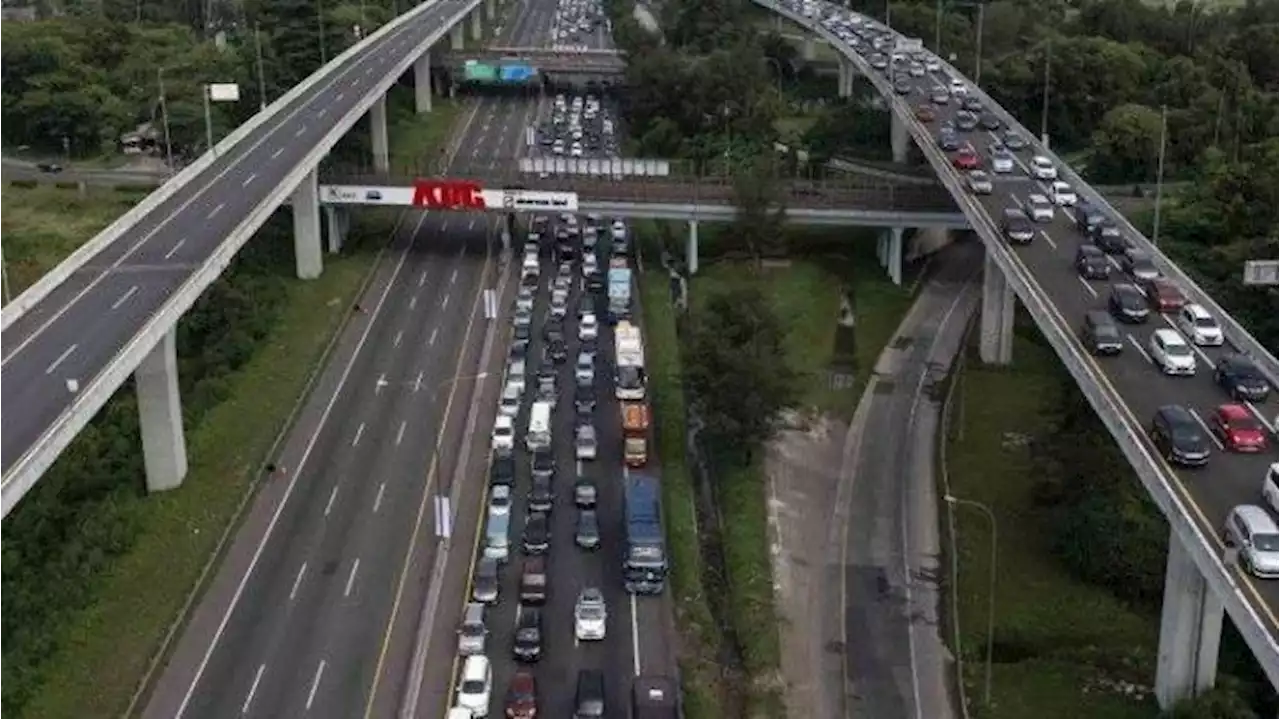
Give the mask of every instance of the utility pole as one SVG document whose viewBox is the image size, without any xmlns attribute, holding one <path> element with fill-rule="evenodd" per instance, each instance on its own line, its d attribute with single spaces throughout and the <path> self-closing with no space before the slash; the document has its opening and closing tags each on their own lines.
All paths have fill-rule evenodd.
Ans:
<svg viewBox="0 0 1280 719">
<path fill-rule="evenodd" d="M 983 701 L 984 707 L 990 707 L 991 702 L 995 610 L 995 594 L 997 579 L 997 561 L 998 557 L 997 522 L 993 511 L 987 504 L 977 501 L 958 498 L 947 494 L 943 500 L 954 506 L 963 505 L 976 509 L 984 515 L 990 524 L 990 547 L 988 589 L 988 609 Z"/>
<path fill-rule="evenodd" d="M 157 74 L 160 105 L 165 149 L 166 165 L 171 176 L 174 172 L 169 116 L 167 108 L 167 103 L 166 94 L 163 76 L 164 67 L 157 67 Z"/>
<path fill-rule="evenodd" d="M 974 79 L 974 84 L 980 86 L 980 82 L 982 69 L 982 56 L 983 34 L 985 1 L 979 0 L 978 5 L 978 12 L 976 34 L 976 53 Z"/>
<path fill-rule="evenodd" d="M 1153 218 L 1152 244 L 1158 246 L 1159 242 L 1163 183 L 1167 140 L 1167 106 L 1161 105 L 1161 125 L 1157 165 L 1157 181 L 1155 202 Z"/>
<path fill-rule="evenodd" d="M 317 8 L 318 38 L 322 66 L 327 64 L 327 57 L 325 37 L 325 28 L 323 0 L 317 0 Z"/>
<path fill-rule="evenodd" d="M 214 153 L 213 131 L 211 117 L 211 87 L 207 84 L 202 85 L 203 106 L 206 129 L 207 148 L 209 152 Z"/>
<path fill-rule="evenodd" d="M 265 110 L 267 105 L 266 97 L 265 76 L 262 47 L 259 23 L 255 20 L 254 27 L 255 51 L 260 99 L 260 110 Z"/>
<path fill-rule="evenodd" d="M 935 54 L 941 57 L 941 25 L 943 17 L 943 0 L 937 0 L 936 6 L 935 29 L 935 40 L 933 49 Z"/>
<path fill-rule="evenodd" d="M 1052 52 L 1052 46 L 1051 41 L 1046 41 L 1045 46 L 1044 68 L 1042 101 L 1041 124 L 1041 142 L 1047 149 L 1049 145 L 1048 127 L 1050 92 L 1050 71 Z"/>
</svg>

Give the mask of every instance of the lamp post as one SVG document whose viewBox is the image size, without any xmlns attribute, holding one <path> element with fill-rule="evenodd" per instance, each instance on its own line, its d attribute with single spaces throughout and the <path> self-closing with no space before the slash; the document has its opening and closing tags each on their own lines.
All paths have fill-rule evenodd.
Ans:
<svg viewBox="0 0 1280 719">
<path fill-rule="evenodd" d="M 167 101 L 163 73 L 163 67 L 157 67 L 157 76 L 159 96 L 159 100 L 161 112 L 166 165 L 170 176 L 174 171 L 169 116 L 167 106 Z"/>
<path fill-rule="evenodd" d="M 238 83 L 207 83 L 202 86 L 203 105 L 208 151 L 216 155 L 216 150 L 212 125 L 211 106 L 213 102 L 238 102 L 240 98 Z"/>
<path fill-rule="evenodd" d="M 1044 66 L 1042 97 L 1041 125 L 1040 130 L 1041 138 L 1041 142 L 1047 149 L 1049 145 L 1048 127 L 1049 113 L 1050 89 L 1050 72 L 1052 53 L 1052 45 L 1051 41 L 1046 41 L 1045 46 Z"/>
<path fill-rule="evenodd" d="M 980 86 L 980 82 L 982 69 L 982 59 L 983 33 L 985 11 L 985 1 L 979 0 L 978 7 L 976 34 L 976 42 L 974 84 Z"/>
<path fill-rule="evenodd" d="M 1167 142 L 1167 105 L 1161 105 L 1161 123 L 1157 164 L 1157 176 L 1156 193 L 1153 218 L 1152 244 L 1158 246 L 1160 233 L 1161 219 L 1162 192 Z"/>
<path fill-rule="evenodd" d="M 984 706 L 990 706 L 991 699 L 995 606 L 995 592 L 997 572 L 997 559 L 998 547 L 997 522 L 993 511 L 984 503 L 972 500 L 963 499 L 947 494 L 943 499 L 949 504 L 955 506 L 968 506 L 978 510 L 985 515 L 990 524 L 990 570 L 989 574 L 987 631 L 985 657 L 983 702 Z"/>
<path fill-rule="evenodd" d="M 260 111 L 266 109 L 267 104 L 266 99 L 265 76 L 262 45 L 260 33 L 259 23 L 255 21 L 254 26 L 255 54 L 259 89 Z"/>
<path fill-rule="evenodd" d="M 318 36 L 318 40 L 322 66 L 327 64 L 327 57 L 325 37 L 325 28 L 323 0 L 317 0 L 316 4 L 317 10 Z"/>
</svg>

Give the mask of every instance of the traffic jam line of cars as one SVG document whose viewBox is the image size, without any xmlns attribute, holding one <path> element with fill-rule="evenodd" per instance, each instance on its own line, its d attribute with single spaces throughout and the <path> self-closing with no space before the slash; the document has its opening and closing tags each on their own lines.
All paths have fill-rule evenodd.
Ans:
<svg viewBox="0 0 1280 719">
<path fill-rule="evenodd" d="M 574 95 L 557 94 L 554 98 L 549 116 L 542 120 L 536 128 L 536 140 L 543 153 L 558 157 L 582 158 L 593 156 L 611 158 L 618 156 L 618 140 L 617 125 L 611 113 L 603 107 L 601 99 L 596 94 Z"/>
<path fill-rule="evenodd" d="M 1224 402 L 1205 414 L 1187 405 L 1160 406 L 1147 427 L 1152 442 L 1171 464 L 1186 467 L 1204 467 L 1214 451 L 1249 453 L 1270 451 L 1280 417 L 1266 417 L 1258 407 L 1266 402 L 1273 388 L 1250 357 L 1226 351 L 1215 362 L 1203 348 L 1224 346 L 1224 335 L 1215 318 L 1202 306 L 1188 302 L 1178 284 L 1161 275 L 1149 255 L 1128 238 L 1102 208 L 1092 206 L 1058 176 L 1058 169 L 1049 157 L 1028 153 L 1031 145 L 972 94 L 964 79 L 945 75 L 939 59 L 881 25 L 829 5 L 801 0 L 782 0 L 793 10 L 817 18 L 890 80 L 895 93 L 906 98 L 919 93 L 923 98 L 913 107 L 916 120 L 935 128 L 935 141 L 975 195 L 1008 196 L 997 222 L 1009 244 L 1027 246 L 1039 238 L 1057 251 L 1058 245 L 1044 228 L 1061 218 L 1074 227 L 1080 239 L 1074 255 L 1074 268 L 1084 292 L 1094 299 L 1105 294 L 1104 307 L 1086 312 L 1080 332 L 1085 347 L 1096 355 L 1116 355 L 1130 348 L 1168 377 L 1194 377 L 1202 365 L 1212 370 L 1213 381 L 1223 390 Z M 1248 503 L 1231 508 L 1222 526 L 1223 542 L 1239 548 L 1242 566 L 1256 577 L 1272 579 L 1280 575 L 1280 535 L 1275 518 L 1277 464 L 1272 464 L 1262 482 L 1262 498 L 1272 512 Z M 1144 340 L 1125 328 L 1146 324 L 1154 316 L 1162 323 Z M 1110 282 L 1108 289 L 1095 288 L 1093 282 Z M 958 107 L 948 118 L 942 114 Z"/>
<path fill-rule="evenodd" d="M 590 50 L 593 33 L 603 46 L 603 40 L 611 35 L 610 28 L 602 3 L 597 0 L 559 0 L 552 22 L 551 36 L 553 50 Z"/>
<path fill-rule="evenodd" d="M 462 664 L 450 719 L 490 717 L 494 696 L 495 670 L 489 656 L 507 650 L 518 665 L 507 684 L 501 712 L 510 719 L 533 719 L 550 706 L 560 707 L 566 698 L 540 696 L 537 675 L 532 667 L 547 651 L 546 615 L 559 606 L 548 602 L 553 592 L 573 592 L 572 619 L 574 645 L 607 641 L 611 619 L 605 592 L 599 586 L 553 587 L 547 565 L 552 561 L 552 515 L 563 492 L 555 458 L 565 442 L 572 441 L 577 471 L 568 494 L 575 513 L 573 545 L 586 554 L 601 548 L 601 489 L 592 473 L 610 482 L 627 471 L 622 466 L 587 470 L 601 454 L 597 422 L 621 421 L 623 454 L 627 467 L 642 467 L 647 459 L 648 410 L 644 402 L 643 351 L 629 349 L 628 343 L 640 344 L 639 330 L 629 322 L 631 304 L 628 227 L 622 222 L 569 215 L 532 217 L 512 319 L 512 338 L 499 405 L 492 430 L 487 502 L 468 597 L 458 631 L 457 652 Z M 607 716 L 606 679 L 601 669 L 580 669 L 573 687 L 573 718 L 590 719 Z M 488 614 L 506 601 L 517 602 L 510 647 L 491 646 Z M 636 680 L 632 702 L 674 705 L 673 690 L 659 682 L 657 687 Z M 600 351 L 602 311 L 615 327 L 614 377 L 597 368 L 610 364 Z M 597 386 L 611 384 L 609 393 L 623 401 L 617 421 L 596 411 Z M 513 565 L 520 571 L 517 597 L 504 597 L 502 575 Z M 526 509 L 517 551 L 514 547 L 516 492 L 523 492 Z M 571 440 L 556 429 L 565 411 L 573 413 Z M 566 332 L 576 333 L 578 352 L 571 362 Z M 572 377 L 572 389 L 562 394 L 559 377 Z M 544 258 L 550 253 L 554 272 L 543 273 Z M 607 276 L 598 256 L 610 257 Z"/>
</svg>

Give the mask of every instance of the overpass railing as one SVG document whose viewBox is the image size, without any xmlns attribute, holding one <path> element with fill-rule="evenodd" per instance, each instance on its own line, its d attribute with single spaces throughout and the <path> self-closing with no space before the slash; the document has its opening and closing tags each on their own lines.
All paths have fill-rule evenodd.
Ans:
<svg viewBox="0 0 1280 719">
<path fill-rule="evenodd" d="M 1280 669 L 1276 661 L 1280 647 L 1246 591 L 1220 556 L 1174 486 L 1176 481 L 1146 443 L 1144 426 L 1136 418 L 1096 362 L 1079 343 L 1072 323 L 1065 319 L 1020 258 L 1006 245 L 994 221 L 968 192 L 928 132 L 880 74 L 869 67 L 865 59 L 816 21 L 795 13 L 771 0 L 752 0 L 826 39 L 862 73 L 888 101 L 931 164 L 940 169 L 939 176 L 985 243 L 985 247 L 1074 379 L 1137 473 L 1146 490 L 1170 522 L 1173 531 L 1190 554 L 1215 595 L 1223 599 L 1224 607 L 1275 687 Z M 1100 197 L 1069 171 L 1063 175 L 1076 183 L 1077 191 L 1106 208 Z M 978 90 L 979 96 L 1013 128 L 1022 125 Z M 1186 289 L 1208 298 L 1179 271 L 1167 273 L 1185 283 Z M 1162 271 L 1173 264 L 1161 255 Z M 1222 312 L 1210 298 L 1204 305 Z M 1138 238 L 1137 230 L 1126 223 L 1126 227 Z M 947 66 L 958 78 L 964 75 Z M 1243 336 L 1252 339 L 1231 321 Z M 1229 318 L 1221 314 L 1224 327 Z"/>
</svg>

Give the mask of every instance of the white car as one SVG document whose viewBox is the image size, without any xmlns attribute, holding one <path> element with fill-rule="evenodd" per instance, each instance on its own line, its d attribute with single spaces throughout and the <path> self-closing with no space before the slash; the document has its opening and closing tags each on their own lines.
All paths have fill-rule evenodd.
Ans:
<svg viewBox="0 0 1280 719">
<path fill-rule="evenodd" d="M 1152 334 L 1149 344 L 1149 353 L 1152 361 L 1163 373 L 1171 375 L 1193 376 L 1196 371 L 1196 359 L 1191 347 L 1177 331 L 1170 329 L 1157 329 Z"/>
<path fill-rule="evenodd" d="M 935 58 L 928 58 L 925 63 L 925 67 L 928 72 L 937 72 L 941 70 L 941 66 L 939 60 Z"/>
<path fill-rule="evenodd" d="M 972 170 L 967 173 L 967 183 L 970 191 L 977 195 L 990 195 L 993 191 L 993 184 L 989 175 L 981 170 Z"/>
<path fill-rule="evenodd" d="M 527 278 L 537 278 L 540 273 L 540 264 L 537 252 L 526 252 L 522 265 L 522 277 Z"/>
<path fill-rule="evenodd" d="M 532 321 L 532 313 L 531 309 L 521 307 L 517 307 L 513 317 L 513 325 L 517 327 L 525 326 L 526 327 L 530 326 Z"/>
<path fill-rule="evenodd" d="M 1033 194 L 1028 197 L 1027 209 L 1029 215 L 1034 222 L 1051 222 L 1054 218 L 1054 205 L 1045 195 L 1039 194 Z"/>
<path fill-rule="evenodd" d="M 457 706 L 470 710 L 475 717 L 488 717 L 492 688 L 492 670 L 488 658 L 482 655 L 473 655 L 466 658 L 463 664 L 461 679 L 458 686 Z"/>
<path fill-rule="evenodd" d="M 503 484 L 494 484 L 490 490 L 489 505 L 489 516 L 495 515 L 510 514 L 512 505 L 512 496 L 511 485 Z"/>
<path fill-rule="evenodd" d="M 597 339 L 599 330 L 598 321 L 594 314 L 589 313 L 583 315 L 579 322 L 578 333 L 580 341 L 587 341 Z"/>
<path fill-rule="evenodd" d="M 1068 183 L 1060 181 L 1054 181 L 1051 186 L 1051 196 L 1055 205 L 1066 207 L 1073 207 L 1077 204 L 1078 198 L 1076 192 Z"/>
<path fill-rule="evenodd" d="M 578 354 L 574 369 L 575 383 L 580 386 L 593 386 L 595 379 L 595 369 L 594 356 L 588 352 L 583 351 Z"/>
<path fill-rule="evenodd" d="M 1031 167 L 1032 174 L 1035 179 L 1045 181 L 1057 180 L 1057 171 L 1055 166 L 1051 160 L 1044 156 L 1037 155 L 1032 158 Z"/>
<path fill-rule="evenodd" d="M 1007 150 L 1002 150 L 991 154 L 991 165 L 993 172 L 1000 174 L 1012 173 L 1014 169 L 1014 164 L 1012 156 Z"/>
<path fill-rule="evenodd" d="M 521 285 L 518 290 L 516 301 L 516 305 L 517 311 L 523 310 L 531 312 L 534 305 L 535 296 L 534 289 L 527 285 Z"/>
<path fill-rule="evenodd" d="M 949 86 L 949 90 L 952 95 L 960 96 L 967 95 L 968 91 L 967 85 L 960 78 L 951 78 Z"/>
<path fill-rule="evenodd" d="M 599 589 L 589 586 L 581 591 L 575 604 L 574 613 L 574 625 L 575 637 L 580 641 L 600 641 L 605 639 L 607 622 L 607 606 L 603 595 Z"/>
<path fill-rule="evenodd" d="M 575 439 L 575 455 L 577 460 L 589 461 L 597 459 L 598 445 L 594 427 L 590 425 L 582 425 L 577 427 Z"/>
<path fill-rule="evenodd" d="M 1186 304 L 1178 314 L 1176 324 L 1179 330 L 1195 344 L 1201 346 L 1221 346 L 1224 341 L 1224 335 L 1219 325 L 1209 312 L 1197 304 Z"/>
<path fill-rule="evenodd" d="M 589 277 L 599 272 L 599 267 L 597 258 L 594 253 L 586 253 L 583 258 L 581 269 L 583 277 Z"/>
<path fill-rule="evenodd" d="M 494 451 L 505 453 L 510 453 L 514 448 L 514 422 L 511 416 L 498 415 L 495 419 L 491 437 L 491 446 Z"/>
<path fill-rule="evenodd" d="M 568 290 L 558 288 L 553 291 L 550 304 L 550 313 L 553 318 L 563 318 L 567 314 L 568 306 Z"/>
<path fill-rule="evenodd" d="M 519 412 L 522 396 L 522 389 L 517 383 L 509 382 L 504 386 L 499 403 L 499 415 L 514 418 Z"/>
</svg>

